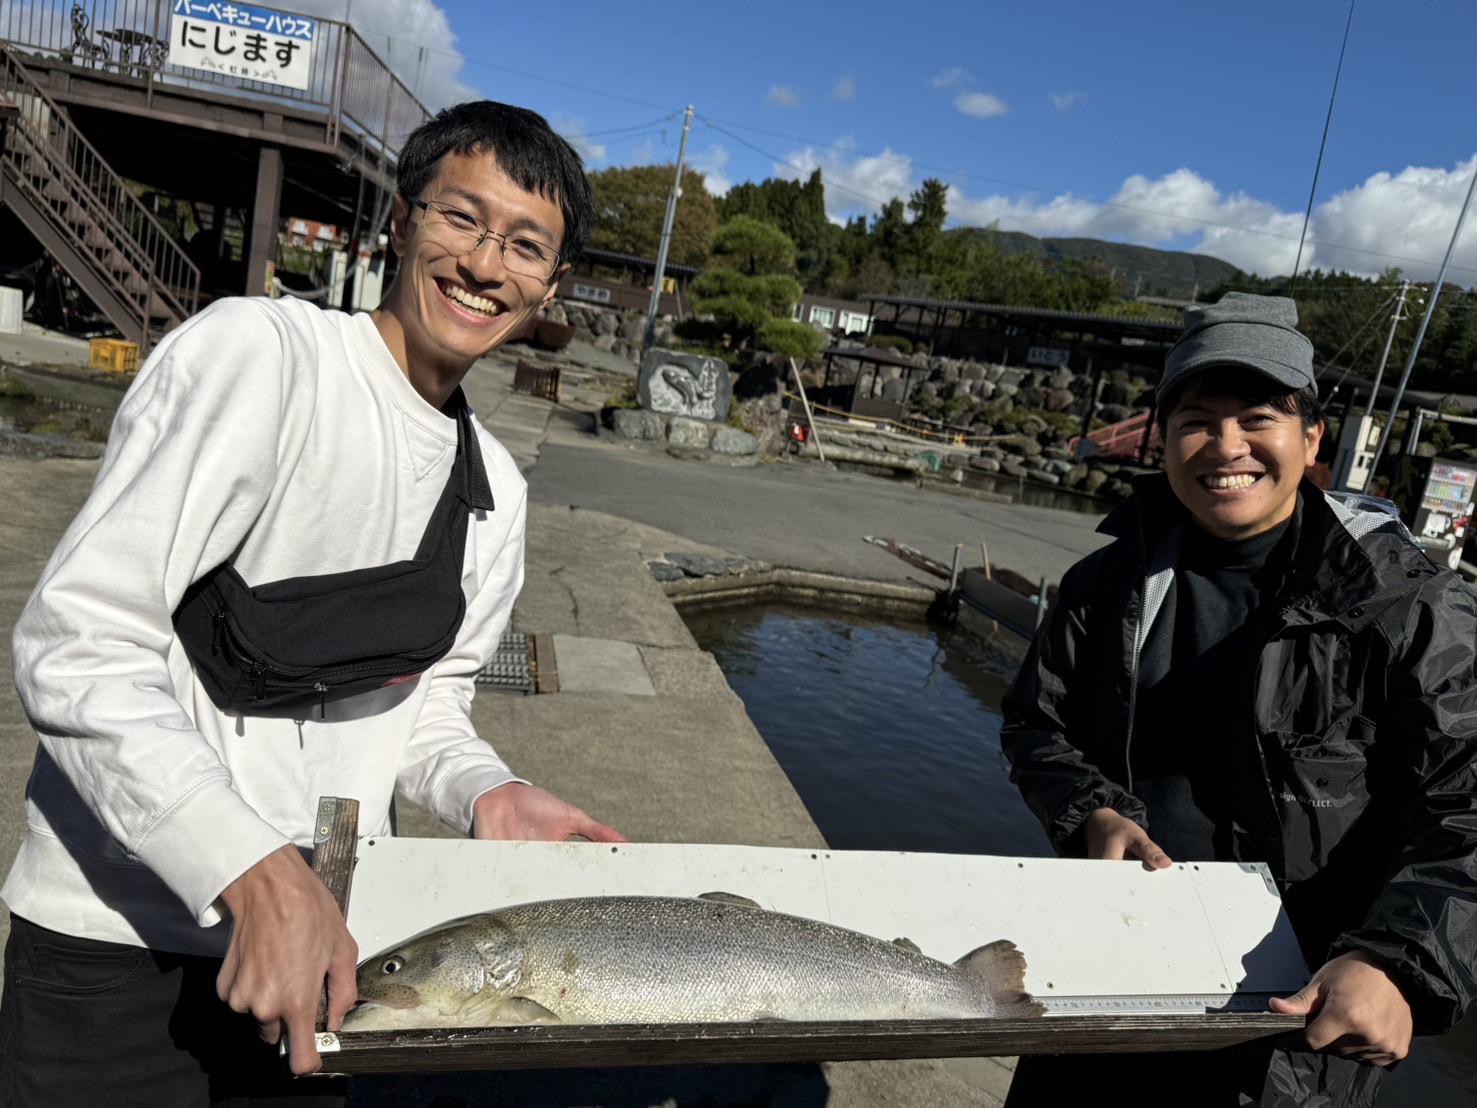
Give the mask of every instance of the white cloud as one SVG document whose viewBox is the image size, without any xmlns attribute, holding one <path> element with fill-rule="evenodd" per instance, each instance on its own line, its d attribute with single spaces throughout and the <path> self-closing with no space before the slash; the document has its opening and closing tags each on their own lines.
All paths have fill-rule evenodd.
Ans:
<svg viewBox="0 0 1477 1108">
<path fill-rule="evenodd" d="M 606 160 L 607 148 L 605 144 L 591 141 L 586 135 L 587 126 L 582 119 L 560 112 L 553 112 L 548 116 L 548 121 L 553 130 L 567 140 L 578 152 L 588 168 Z"/>
<path fill-rule="evenodd" d="M 857 94 L 857 84 L 855 79 L 848 75 L 839 79 L 834 86 L 830 95 L 830 99 L 835 102 L 849 101 L 855 98 Z"/>
<path fill-rule="evenodd" d="M 294 0 L 291 9 L 305 14 L 343 21 L 347 9 L 352 25 L 367 45 L 388 65 L 419 100 L 433 111 L 454 103 L 481 98 L 481 93 L 458 78 L 466 60 L 456 48 L 456 39 L 445 11 L 431 0 Z"/>
<path fill-rule="evenodd" d="M 766 106 L 774 106 L 791 109 L 801 106 L 801 98 L 797 91 L 788 85 L 770 85 L 765 101 Z"/>
<path fill-rule="evenodd" d="M 1008 111 L 1007 105 L 994 95 L 978 92 L 961 92 L 955 97 L 954 104 L 957 110 L 963 114 L 982 119 L 989 119 L 1005 115 Z"/>
<path fill-rule="evenodd" d="M 936 88 L 947 90 L 956 90 L 966 88 L 974 83 L 975 79 L 969 71 L 961 67 L 954 67 L 939 72 L 931 80 L 931 85 Z"/>
<path fill-rule="evenodd" d="M 1078 91 L 1061 93 L 1049 93 L 1049 99 L 1057 111 L 1064 112 L 1081 105 L 1086 101 L 1086 94 Z"/>
<path fill-rule="evenodd" d="M 788 164 L 775 165 L 775 177 L 804 180 L 817 168 L 821 169 L 828 217 L 835 222 L 843 222 L 859 211 L 873 217 L 890 198 L 897 196 L 905 197 L 913 190 L 909 183 L 912 175 L 911 159 L 887 149 L 877 156 L 854 157 L 854 141 L 843 139 L 835 146 L 818 150 L 812 147 L 793 152 L 787 158 Z"/>
<path fill-rule="evenodd" d="M 706 190 L 715 198 L 724 196 L 732 186 L 732 180 L 723 172 L 730 159 L 728 149 L 715 143 L 704 150 L 692 153 L 688 160 L 690 167 L 704 173 Z"/>
<path fill-rule="evenodd" d="M 1447 250 L 1477 164 L 1477 155 L 1453 168 L 1409 167 L 1396 174 L 1378 173 L 1315 208 L 1313 227 L 1320 266 L 1368 272 L 1388 266 L 1400 266 L 1408 276 L 1426 280 L 1433 279 Z M 1452 280 L 1466 286 L 1477 285 L 1477 232 L 1470 216 L 1452 259 Z M 1339 247 L 1348 247 L 1398 256 L 1385 259 Z"/>
<path fill-rule="evenodd" d="M 953 100 L 954 107 L 962 114 L 981 119 L 989 119 L 1008 114 L 1008 106 L 998 96 L 973 90 L 976 81 L 972 73 L 960 66 L 939 71 L 929 82 L 935 88 L 956 93 Z"/>
<path fill-rule="evenodd" d="M 1211 255 L 1262 276 L 1290 274 L 1297 258 L 1304 213 L 1286 210 L 1242 192 L 1225 193 L 1191 169 L 1182 168 L 1157 178 L 1131 175 L 1105 203 L 1069 194 L 1042 199 L 1038 196 L 967 196 L 968 182 L 953 182 L 948 193 L 950 225 L 983 227 L 995 222 L 1004 230 L 1018 230 L 1039 236 L 1087 237 Z M 1447 247 L 1477 164 L 1477 156 L 1453 168 L 1411 167 L 1397 173 L 1378 173 L 1316 205 L 1299 267 L 1341 269 L 1373 277 L 1393 265 L 1419 281 L 1433 279 Z M 874 216 L 890 198 L 906 199 L 917 186 L 909 158 L 886 151 L 874 157 L 857 157 L 853 144 L 842 142 L 842 149 L 804 149 L 789 158 L 805 175 L 820 166 L 827 185 L 827 216 L 839 222 L 859 213 Z M 1454 255 L 1449 281 L 1477 287 L 1477 229 L 1468 227 Z M 776 167 L 777 175 L 795 177 L 798 170 Z"/>
</svg>

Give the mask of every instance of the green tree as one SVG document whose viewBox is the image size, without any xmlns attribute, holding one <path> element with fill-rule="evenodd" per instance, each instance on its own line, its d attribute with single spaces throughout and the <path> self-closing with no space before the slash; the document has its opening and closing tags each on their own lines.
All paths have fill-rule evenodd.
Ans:
<svg viewBox="0 0 1477 1108">
<path fill-rule="evenodd" d="M 725 223 L 712 242 L 710 252 L 712 268 L 733 269 L 750 276 L 778 273 L 793 274 L 796 266 L 796 250 L 793 241 L 775 225 L 747 216 L 737 216 Z"/>
<path fill-rule="evenodd" d="M 674 166 L 612 167 L 589 175 L 596 216 L 590 244 L 594 248 L 653 259 L 658 255 L 667 201 L 674 177 Z M 706 188 L 702 173 L 684 168 L 679 201 L 676 208 L 668 257 L 674 263 L 701 268 L 707 263 L 709 245 L 718 226 L 717 206 Z"/>
<path fill-rule="evenodd" d="M 819 351 L 822 339 L 812 328 L 800 328 L 814 336 L 814 342 L 807 341 L 788 317 L 793 305 L 799 301 L 803 290 L 793 274 L 795 263 L 795 245 L 778 228 L 749 216 L 737 216 L 723 226 L 713 240 L 711 264 L 693 284 L 696 310 L 711 315 L 728 334 L 733 345 L 741 349 L 756 344 L 804 357 Z"/>
</svg>

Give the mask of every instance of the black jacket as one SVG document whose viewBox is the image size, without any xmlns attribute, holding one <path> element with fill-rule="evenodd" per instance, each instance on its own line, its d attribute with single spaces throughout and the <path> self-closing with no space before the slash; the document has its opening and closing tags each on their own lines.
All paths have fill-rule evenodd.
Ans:
<svg viewBox="0 0 1477 1108">
<path fill-rule="evenodd" d="M 1352 949 L 1367 950 L 1391 965 L 1413 1009 L 1417 1033 L 1445 1032 L 1477 997 L 1477 596 L 1454 575 L 1430 561 L 1395 517 L 1368 503 L 1336 499 L 1304 481 L 1293 562 L 1255 659 L 1226 679 L 1244 682 L 1246 756 L 1237 758 L 1237 811 L 1232 858 L 1269 864 L 1310 966 Z M 1134 495 L 1099 527 L 1117 540 L 1082 560 L 1068 574 L 1005 702 L 1002 740 L 1015 780 L 1060 854 L 1082 856 L 1081 822 L 1096 808 L 1109 807 L 1143 823 L 1145 807 L 1133 796 L 1132 714 L 1146 625 L 1174 574 L 1174 528 L 1190 524 L 1161 474 L 1139 481 Z"/>
</svg>

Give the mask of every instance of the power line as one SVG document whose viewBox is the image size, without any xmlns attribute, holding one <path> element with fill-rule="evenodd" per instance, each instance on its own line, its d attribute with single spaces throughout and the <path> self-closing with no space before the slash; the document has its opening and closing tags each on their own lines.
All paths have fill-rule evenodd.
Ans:
<svg viewBox="0 0 1477 1108">
<path fill-rule="evenodd" d="M 1350 0 L 1348 17 L 1331 94 L 1307 207 L 1290 284 L 1291 291 L 1295 291 L 1303 246 L 1305 242 L 1313 208 L 1321 166 L 1324 154 L 1342 67 L 1346 51 L 1356 0 Z"/>
</svg>

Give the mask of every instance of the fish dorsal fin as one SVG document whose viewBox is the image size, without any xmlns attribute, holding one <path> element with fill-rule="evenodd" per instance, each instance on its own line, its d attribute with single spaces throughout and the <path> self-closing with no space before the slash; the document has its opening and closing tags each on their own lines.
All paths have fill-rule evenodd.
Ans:
<svg viewBox="0 0 1477 1108">
<path fill-rule="evenodd" d="M 1025 958 L 1016 946 L 1008 940 L 999 940 L 973 950 L 953 964 L 962 974 L 978 983 L 990 996 L 997 1010 L 997 1016 L 1018 1018 L 1040 1016 L 1044 1011 L 1043 1007 L 1024 990 Z"/>
<path fill-rule="evenodd" d="M 730 904 L 762 910 L 762 905 L 752 899 L 721 891 L 700 894 L 697 899 Z"/>
<path fill-rule="evenodd" d="M 923 954 L 917 943 L 906 937 L 900 937 L 893 940 L 893 945 L 909 951 L 916 954 Z"/>
<path fill-rule="evenodd" d="M 561 1018 L 538 1002 L 526 997 L 516 996 L 508 999 L 499 1006 L 493 1015 L 493 1022 L 502 1025 L 556 1024 L 563 1022 Z"/>
</svg>

